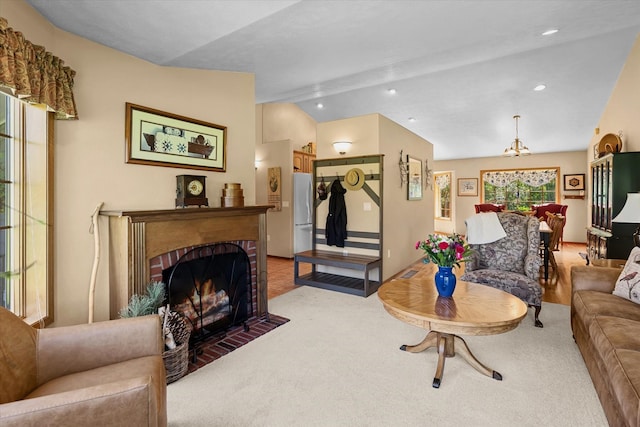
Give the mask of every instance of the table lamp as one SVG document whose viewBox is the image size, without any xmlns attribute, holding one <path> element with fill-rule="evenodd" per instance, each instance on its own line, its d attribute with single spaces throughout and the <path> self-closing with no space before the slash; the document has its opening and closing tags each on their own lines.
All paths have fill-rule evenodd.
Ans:
<svg viewBox="0 0 640 427">
<path fill-rule="evenodd" d="M 612 222 L 619 223 L 623 223 L 640 224 L 640 193 L 628 193 L 625 204 L 620 212 L 616 217 L 612 219 Z M 632 235 L 635 246 L 640 247 L 640 225 Z"/>
</svg>

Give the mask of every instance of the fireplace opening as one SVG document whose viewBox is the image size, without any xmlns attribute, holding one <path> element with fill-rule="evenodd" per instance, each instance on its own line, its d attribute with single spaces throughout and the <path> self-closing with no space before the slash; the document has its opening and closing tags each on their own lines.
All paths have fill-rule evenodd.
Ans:
<svg viewBox="0 0 640 427">
<path fill-rule="evenodd" d="M 232 243 L 218 243 L 191 249 L 178 259 L 176 263 L 162 271 L 163 282 L 167 284 L 167 298 L 172 310 L 183 314 L 194 328 L 191 337 L 191 345 L 203 340 L 211 335 L 224 333 L 228 327 L 243 324 L 248 329 L 246 321 L 253 316 L 251 270 L 250 259 L 242 247 Z"/>
</svg>

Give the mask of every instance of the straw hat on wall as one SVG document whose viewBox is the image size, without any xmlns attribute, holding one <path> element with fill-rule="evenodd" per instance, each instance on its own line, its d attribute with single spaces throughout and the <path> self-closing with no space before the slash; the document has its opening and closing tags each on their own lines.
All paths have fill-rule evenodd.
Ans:
<svg viewBox="0 0 640 427">
<path fill-rule="evenodd" d="M 345 174 L 344 181 L 344 186 L 347 190 L 356 191 L 362 188 L 365 182 L 365 174 L 361 169 L 357 168 L 352 168 Z"/>
</svg>

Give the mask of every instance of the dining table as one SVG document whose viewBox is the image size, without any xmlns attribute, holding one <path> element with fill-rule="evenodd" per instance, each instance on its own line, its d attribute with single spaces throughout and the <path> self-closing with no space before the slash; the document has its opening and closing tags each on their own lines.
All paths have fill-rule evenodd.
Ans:
<svg viewBox="0 0 640 427">
<path fill-rule="evenodd" d="M 548 281 L 549 273 L 549 245 L 551 237 L 552 230 L 549 226 L 546 221 L 540 221 L 539 232 L 540 230 L 540 238 L 543 244 L 543 257 L 544 277 L 545 281 Z"/>
</svg>

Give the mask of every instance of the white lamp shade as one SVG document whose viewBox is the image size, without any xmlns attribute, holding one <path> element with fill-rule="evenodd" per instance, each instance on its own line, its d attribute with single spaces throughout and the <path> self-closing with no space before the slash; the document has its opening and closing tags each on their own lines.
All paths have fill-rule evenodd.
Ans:
<svg viewBox="0 0 640 427">
<path fill-rule="evenodd" d="M 618 223 L 640 223 L 640 193 L 628 193 L 627 198 L 625 204 L 620 212 L 612 221 Z"/>
</svg>

